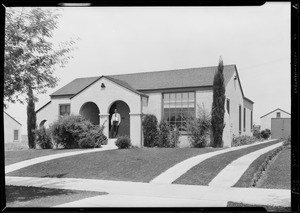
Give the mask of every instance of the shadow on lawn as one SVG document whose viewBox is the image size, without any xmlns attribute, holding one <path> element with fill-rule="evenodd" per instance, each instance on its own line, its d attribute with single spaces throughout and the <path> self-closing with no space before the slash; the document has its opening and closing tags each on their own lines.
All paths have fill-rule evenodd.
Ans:
<svg viewBox="0 0 300 213">
<path fill-rule="evenodd" d="M 70 195 L 78 193 L 70 190 L 60 189 L 41 188 L 37 187 L 16 186 L 14 186 L 8 185 L 7 187 L 6 185 L 6 202 L 8 203 L 17 201 L 19 202 L 23 202 L 32 200 L 37 199 L 44 198 L 47 196 L 69 195 Z"/>
</svg>

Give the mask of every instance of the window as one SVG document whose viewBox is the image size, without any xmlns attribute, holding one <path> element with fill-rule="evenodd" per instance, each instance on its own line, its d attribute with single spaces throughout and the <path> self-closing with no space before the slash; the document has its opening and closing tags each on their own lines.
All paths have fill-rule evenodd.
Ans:
<svg viewBox="0 0 300 213">
<path fill-rule="evenodd" d="M 176 125 L 179 130 L 182 131 L 186 131 L 186 121 L 188 118 L 195 117 L 195 92 L 184 92 L 182 93 L 164 93 L 163 96 L 163 118 L 171 125 Z"/>
<path fill-rule="evenodd" d="M 246 129 L 246 108 L 244 108 L 244 112 L 243 117 L 244 118 L 243 121 L 243 129 L 245 133 Z"/>
<path fill-rule="evenodd" d="M 230 115 L 230 99 L 227 99 L 226 104 L 226 108 L 229 115 Z"/>
<path fill-rule="evenodd" d="M 60 105 L 59 106 L 59 114 L 60 116 L 69 115 L 70 113 L 70 104 L 62 104 Z"/>
<path fill-rule="evenodd" d="M 251 111 L 251 123 L 250 121 L 251 129 L 251 133 L 253 130 L 253 111 Z"/>
<path fill-rule="evenodd" d="M 239 105 L 239 134 L 241 134 L 241 116 L 242 110 L 241 109 L 241 105 Z"/>
<path fill-rule="evenodd" d="M 281 117 L 281 113 L 279 112 L 278 111 L 276 117 L 279 118 Z"/>
<path fill-rule="evenodd" d="M 12 139 L 16 141 L 19 140 L 19 130 L 14 130 L 14 139 Z"/>
</svg>

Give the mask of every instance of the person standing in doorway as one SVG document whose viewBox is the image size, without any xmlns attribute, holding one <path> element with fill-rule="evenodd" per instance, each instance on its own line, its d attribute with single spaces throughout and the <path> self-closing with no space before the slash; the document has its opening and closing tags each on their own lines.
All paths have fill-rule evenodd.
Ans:
<svg viewBox="0 0 300 213">
<path fill-rule="evenodd" d="M 119 113 L 117 113 L 117 108 L 116 110 L 115 108 L 114 113 L 111 118 L 111 134 L 112 138 L 113 138 L 117 137 L 118 133 L 119 126 L 121 121 L 121 117 Z"/>
</svg>

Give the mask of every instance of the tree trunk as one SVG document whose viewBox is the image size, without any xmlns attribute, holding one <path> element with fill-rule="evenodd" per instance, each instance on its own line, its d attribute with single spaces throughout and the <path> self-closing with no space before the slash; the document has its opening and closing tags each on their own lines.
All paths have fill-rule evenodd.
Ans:
<svg viewBox="0 0 300 213">
<path fill-rule="evenodd" d="M 33 93 L 31 86 L 29 86 L 28 95 L 27 115 L 27 127 L 28 141 L 28 145 L 30 149 L 34 149 L 36 148 L 35 141 L 35 135 L 34 131 L 36 128 L 36 120 L 35 105 Z"/>
</svg>

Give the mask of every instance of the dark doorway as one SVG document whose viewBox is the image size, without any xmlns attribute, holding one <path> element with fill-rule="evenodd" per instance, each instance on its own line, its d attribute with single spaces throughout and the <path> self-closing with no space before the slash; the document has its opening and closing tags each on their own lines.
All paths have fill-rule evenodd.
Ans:
<svg viewBox="0 0 300 213">
<path fill-rule="evenodd" d="M 118 135 L 121 136 L 126 136 L 130 137 L 130 114 L 129 116 L 130 111 L 129 107 L 125 102 L 121 101 L 115 101 L 111 106 L 109 110 L 109 122 L 110 138 L 111 136 L 111 118 L 113 114 L 115 109 L 117 108 L 117 110 L 121 117 L 121 122 L 119 128 Z"/>
<path fill-rule="evenodd" d="M 81 115 L 95 125 L 99 125 L 100 122 L 99 115 L 100 112 L 98 107 L 95 103 L 91 102 L 86 102 L 88 103 L 83 104 L 80 110 L 79 114 Z"/>
</svg>

